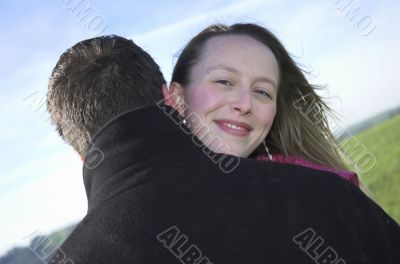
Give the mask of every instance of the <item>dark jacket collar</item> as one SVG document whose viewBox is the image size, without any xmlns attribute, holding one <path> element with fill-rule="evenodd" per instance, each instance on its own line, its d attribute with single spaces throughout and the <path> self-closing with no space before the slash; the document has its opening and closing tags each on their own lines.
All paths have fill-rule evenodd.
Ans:
<svg viewBox="0 0 400 264">
<path fill-rule="evenodd" d="M 86 156 L 83 171 L 83 178 L 88 200 L 88 211 L 100 202 L 151 179 L 146 175 L 156 166 L 161 166 L 152 162 L 156 156 L 163 155 L 163 162 L 183 162 L 189 158 L 194 158 L 198 155 L 204 155 L 198 146 L 202 145 L 198 139 L 190 134 L 186 127 L 182 123 L 182 119 L 174 109 L 168 106 L 152 106 L 138 109 L 121 114 L 102 127 L 92 138 L 92 144 Z M 190 157 L 183 155 L 189 152 L 195 154 Z M 222 154 L 213 154 L 217 156 Z"/>
</svg>

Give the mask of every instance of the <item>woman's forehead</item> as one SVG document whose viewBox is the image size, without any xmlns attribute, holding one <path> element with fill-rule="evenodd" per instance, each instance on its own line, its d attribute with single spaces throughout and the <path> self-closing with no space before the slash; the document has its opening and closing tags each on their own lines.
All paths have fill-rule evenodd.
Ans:
<svg viewBox="0 0 400 264">
<path fill-rule="evenodd" d="M 243 35 L 226 35 L 224 36 L 217 36 L 208 40 L 203 49 L 196 67 L 197 69 L 202 71 L 203 74 L 209 74 L 210 72 L 222 70 L 234 73 L 252 72 L 256 75 L 260 75 L 268 77 L 276 82 L 279 73 L 277 60 L 271 50 L 264 44 L 250 37 Z"/>
</svg>

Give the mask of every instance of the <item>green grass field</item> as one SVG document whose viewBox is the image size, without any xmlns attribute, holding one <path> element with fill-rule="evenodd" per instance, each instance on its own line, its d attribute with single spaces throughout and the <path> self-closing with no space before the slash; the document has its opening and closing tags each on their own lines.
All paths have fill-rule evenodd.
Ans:
<svg viewBox="0 0 400 264">
<path fill-rule="evenodd" d="M 400 224 L 400 114 L 361 132 L 354 136 L 352 140 L 347 143 L 349 144 L 344 144 L 344 149 L 354 154 L 355 158 L 363 156 L 362 151 L 371 153 L 370 158 L 370 165 L 375 159 L 376 163 L 372 166 L 359 166 L 365 168 L 372 168 L 367 172 L 362 172 L 358 174 L 364 187 L 363 190 L 377 203 L 393 218 Z M 348 150 L 353 148 L 353 152 Z"/>
</svg>

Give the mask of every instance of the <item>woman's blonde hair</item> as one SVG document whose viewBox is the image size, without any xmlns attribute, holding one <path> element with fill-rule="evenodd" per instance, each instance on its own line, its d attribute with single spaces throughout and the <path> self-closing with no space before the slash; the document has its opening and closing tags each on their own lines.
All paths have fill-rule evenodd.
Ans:
<svg viewBox="0 0 400 264">
<path fill-rule="evenodd" d="M 269 30 L 255 24 L 234 24 L 230 26 L 222 24 L 216 24 L 206 28 L 192 39 L 181 52 L 173 71 L 171 82 L 177 82 L 184 87 L 189 84 L 191 68 L 198 62 L 205 43 L 212 37 L 224 35 L 246 35 L 266 45 L 274 54 L 278 62 L 280 72 L 277 102 L 277 110 L 274 122 L 265 141 L 271 152 L 294 156 L 299 156 L 311 161 L 339 169 L 348 169 L 341 157 L 341 153 L 336 140 L 329 127 L 328 116 L 333 112 L 315 91 L 318 87 L 310 85 L 302 71 L 295 63 L 279 40 Z M 260 149 L 252 153 L 255 155 Z"/>
</svg>

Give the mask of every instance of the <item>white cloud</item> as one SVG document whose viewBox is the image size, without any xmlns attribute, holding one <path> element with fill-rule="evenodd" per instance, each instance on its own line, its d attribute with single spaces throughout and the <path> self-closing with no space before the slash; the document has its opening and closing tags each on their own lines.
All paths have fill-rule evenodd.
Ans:
<svg viewBox="0 0 400 264">
<path fill-rule="evenodd" d="M 148 42 L 151 40 L 159 40 L 164 38 L 168 41 L 172 34 L 181 33 L 188 30 L 198 32 L 201 28 L 206 26 L 212 23 L 223 22 L 228 22 L 230 21 L 221 21 L 221 16 L 242 13 L 251 10 L 262 2 L 261 0 L 252 0 L 248 1 L 239 1 L 229 5 L 224 6 L 219 9 L 214 10 L 198 14 L 190 18 L 182 20 L 156 28 L 147 32 L 134 36 L 133 39 L 139 43 L 143 43 Z M 225 20 L 229 20 L 229 17 L 225 17 Z"/>
</svg>

